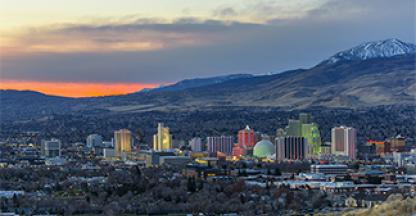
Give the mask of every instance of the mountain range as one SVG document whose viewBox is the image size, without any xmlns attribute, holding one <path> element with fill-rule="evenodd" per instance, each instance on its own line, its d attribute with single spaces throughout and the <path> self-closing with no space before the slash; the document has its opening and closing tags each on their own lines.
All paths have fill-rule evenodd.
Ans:
<svg viewBox="0 0 416 216">
<path fill-rule="evenodd" d="M 80 112 L 84 113 L 107 112 L 140 112 L 157 110 L 161 111 L 180 110 L 196 110 L 209 109 L 215 107 L 239 106 L 250 107 L 278 107 L 284 109 L 300 109 L 312 107 L 334 107 L 353 108 L 386 105 L 415 105 L 416 99 L 416 45 L 403 42 L 397 39 L 389 39 L 381 41 L 368 42 L 344 51 L 339 52 L 311 68 L 291 70 L 276 74 L 264 75 L 239 74 L 215 77 L 184 80 L 174 84 L 153 89 L 148 89 L 126 95 L 86 98 L 70 98 L 51 96 L 35 92 L 25 91 L 1 90 L 0 95 L 1 106 L 0 110 L 3 118 L 29 118 L 56 113 L 63 113 Z"/>
</svg>

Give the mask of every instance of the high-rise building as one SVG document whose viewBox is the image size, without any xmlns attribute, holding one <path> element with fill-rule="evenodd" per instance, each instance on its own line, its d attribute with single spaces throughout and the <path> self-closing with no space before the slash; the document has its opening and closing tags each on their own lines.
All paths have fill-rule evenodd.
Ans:
<svg viewBox="0 0 416 216">
<path fill-rule="evenodd" d="M 233 140 L 234 140 L 232 136 L 220 136 L 218 137 L 207 137 L 207 142 L 208 152 L 212 153 L 221 152 L 225 154 L 226 155 L 230 155 L 232 154 Z"/>
<path fill-rule="evenodd" d="M 300 113 L 299 116 L 299 120 L 301 124 L 308 124 L 312 123 L 312 115 L 308 113 Z"/>
<path fill-rule="evenodd" d="M 54 157 L 60 157 L 61 155 L 61 141 L 53 138 L 54 139 L 48 140 L 42 140 L 41 145 L 41 154 L 44 156 L 49 158 Z"/>
<path fill-rule="evenodd" d="M 356 141 L 357 143 L 356 131 L 354 128 L 342 126 L 340 127 L 336 127 L 331 130 L 331 153 L 335 155 L 340 155 L 347 156 L 351 159 L 356 159 Z"/>
<path fill-rule="evenodd" d="M 304 137 L 306 140 L 308 146 L 309 152 L 310 150 L 309 154 L 316 155 L 320 154 L 321 152 L 321 147 L 322 143 L 321 141 L 320 132 L 317 124 L 313 122 L 313 117 L 309 114 L 305 113 L 301 113 L 299 114 L 299 118 L 298 120 L 290 119 L 287 127 L 286 128 L 286 135 L 288 136 L 299 137 Z"/>
<path fill-rule="evenodd" d="M 289 118 L 289 122 L 287 127 L 286 128 L 286 135 L 289 136 L 301 137 L 302 135 L 302 125 L 300 120 L 290 119 Z"/>
<path fill-rule="evenodd" d="M 307 124 L 302 124 L 302 138 L 303 136 L 306 140 L 307 144 L 309 148 L 308 148 L 310 152 L 308 153 L 312 154 L 317 155 L 321 153 L 321 144 L 322 146 L 320 134 L 317 124 L 313 123 L 305 123 Z"/>
<path fill-rule="evenodd" d="M 199 137 L 196 137 L 192 138 L 189 142 L 189 146 L 190 146 L 192 151 L 195 152 L 200 152 L 204 151 L 203 144 L 202 146 L 201 138 Z"/>
<path fill-rule="evenodd" d="M 275 139 L 276 155 L 276 159 L 277 161 L 286 160 L 301 160 L 306 158 L 307 157 L 308 147 L 305 138 L 301 137 L 285 136 L 287 137 L 278 137 Z"/>
<path fill-rule="evenodd" d="M 255 139 L 256 139 L 254 130 L 252 129 L 247 125 L 244 129 L 238 131 L 238 136 L 237 134 L 238 141 L 236 145 L 234 147 L 233 145 L 232 155 L 234 156 L 238 156 L 245 155 L 253 151 L 253 150 L 255 143 Z"/>
<path fill-rule="evenodd" d="M 88 148 L 101 147 L 103 143 L 103 137 L 101 135 L 97 134 L 92 134 L 88 136 L 87 135 L 86 144 L 86 145 Z"/>
<path fill-rule="evenodd" d="M 278 137 L 282 137 L 286 136 L 286 131 L 282 128 L 278 128 L 276 131 L 276 139 Z"/>
<path fill-rule="evenodd" d="M 169 132 L 169 128 L 168 127 L 164 127 L 164 124 L 162 123 L 158 123 L 157 133 L 153 135 L 153 149 L 156 151 L 165 151 L 171 149 L 172 149 L 172 137 Z"/>
<path fill-rule="evenodd" d="M 255 144 L 254 139 L 255 134 L 253 129 L 252 129 L 247 125 L 246 127 L 238 132 L 238 145 L 242 147 L 254 147 Z"/>
<path fill-rule="evenodd" d="M 114 144 L 116 156 L 121 156 L 123 152 L 124 153 L 131 153 L 132 138 L 131 131 L 127 129 L 121 129 L 114 132 Z"/>
</svg>

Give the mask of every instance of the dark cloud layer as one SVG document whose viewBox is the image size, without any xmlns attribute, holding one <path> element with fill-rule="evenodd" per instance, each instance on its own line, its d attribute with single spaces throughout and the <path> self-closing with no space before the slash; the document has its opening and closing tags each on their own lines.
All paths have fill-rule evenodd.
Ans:
<svg viewBox="0 0 416 216">
<path fill-rule="evenodd" d="M 151 32 L 156 34 L 147 35 L 145 39 L 150 40 L 154 37 L 161 37 L 165 34 L 184 35 L 201 40 L 191 46 L 169 46 L 170 42 L 175 44 L 177 37 L 165 37 L 162 44 L 164 48 L 149 51 L 68 53 L 35 53 L 10 56 L 5 55 L 0 60 L 1 78 L 18 80 L 57 81 L 125 82 L 171 82 L 187 78 L 236 73 L 262 73 L 275 72 L 302 67 L 310 67 L 338 51 L 352 47 L 362 42 L 390 38 L 397 38 L 409 42 L 415 42 L 415 1 L 357 1 L 330 1 L 321 8 L 312 10 L 301 18 L 285 19 L 271 19 L 264 24 L 254 24 L 234 22 L 225 22 L 214 20 L 201 20 L 193 18 L 183 18 L 171 23 L 163 23 L 149 19 L 126 24 L 82 25 L 62 26 L 53 30 L 60 34 L 81 34 L 88 37 L 91 33 L 95 35 L 111 31 L 111 37 L 95 37 L 98 44 L 115 43 L 125 40 L 122 35 L 128 32 L 137 33 L 139 39 L 141 32 Z M 231 17 L 237 14 L 235 9 L 227 7 L 215 12 L 219 16 Z M 181 43 L 189 38 L 180 38 Z"/>
</svg>

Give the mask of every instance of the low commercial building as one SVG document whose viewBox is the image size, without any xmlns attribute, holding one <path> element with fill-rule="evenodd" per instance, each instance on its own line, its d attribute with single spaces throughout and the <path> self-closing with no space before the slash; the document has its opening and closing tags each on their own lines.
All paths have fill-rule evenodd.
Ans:
<svg viewBox="0 0 416 216">
<path fill-rule="evenodd" d="M 103 157 L 106 158 L 112 158 L 116 156 L 116 153 L 114 149 L 112 148 L 104 148 L 103 151 Z"/>
<path fill-rule="evenodd" d="M 174 152 L 164 151 L 145 151 L 147 152 L 143 152 L 145 156 L 146 167 L 149 167 L 160 166 L 160 158 L 163 157 L 171 156 L 175 156 Z"/>
<path fill-rule="evenodd" d="M 41 151 L 42 155 L 48 158 L 55 157 L 60 157 L 61 155 L 61 141 L 57 139 L 52 139 L 50 140 L 42 140 L 41 147 Z"/>
<path fill-rule="evenodd" d="M 184 168 L 187 164 L 191 162 L 191 161 L 190 157 L 178 156 L 163 156 L 159 157 L 159 166 L 165 165 L 169 166 L 180 167 Z"/>
<path fill-rule="evenodd" d="M 311 165 L 311 172 L 314 173 L 322 173 L 326 175 L 330 174 L 337 175 L 343 175 L 347 174 L 348 166 L 343 164 L 330 164 L 326 165 Z"/>
<path fill-rule="evenodd" d="M 203 158 L 199 158 L 195 160 L 195 162 L 201 165 L 203 165 L 209 167 L 217 167 L 219 159 L 215 157 L 207 157 Z"/>
</svg>

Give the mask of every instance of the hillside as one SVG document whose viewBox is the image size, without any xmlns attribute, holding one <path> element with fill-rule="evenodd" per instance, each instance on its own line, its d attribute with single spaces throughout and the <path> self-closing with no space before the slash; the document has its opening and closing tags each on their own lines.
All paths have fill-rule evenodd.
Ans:
<svg viewBox="0 0 416 216">
<path fill-rule="evenodd" d="M 1 119 L 22 119 L 46 116 L 53 114 L 79 113 L 84 114 L 110 112 L 140 112 L 157 110 L 162 111 L 182 110 L 207 110 L 217 107 L 278 107 L 284 109 L 301 109 L 315 107 L 348 108 L 368 107 L 384 105 L 416 105 L 416 66 L 415 45 L 402 42 L 396 39 L 366 43 L 338 53 L 310 69 L 303 69 L 293 70 L 271 75 L 254 76 L 250 75 L 237 75 L 189 80 L 185 80 L 169 86 L 125 95 L 76 99 L 51 96 L 33 92 L 4 90 L 0 91 L 1 105 Z"/>
<path fill-rule="evenodd" d="M 277 74 L 237 79 L 217 84 L 210 85 L 170 92 L 145 93 L 122 96 L 114 100 L 112 105 L 105 107 L 114 110 L 133 111 L 155 109 L 159 110 L 172 109 L 205 109 L 218 106 L 264 106 L 279 107 L 291 109 L 300 109 L 310 107 L 361 107 L 385 105 L 415 105 L 416 83 L 415 55 L 406 55 L 387 58 L 379 58 L 362 61 L 355 61 L 339 62 L 331 65 L 321 64 L 307 70 L 300 69 Z"/>
</svg>

